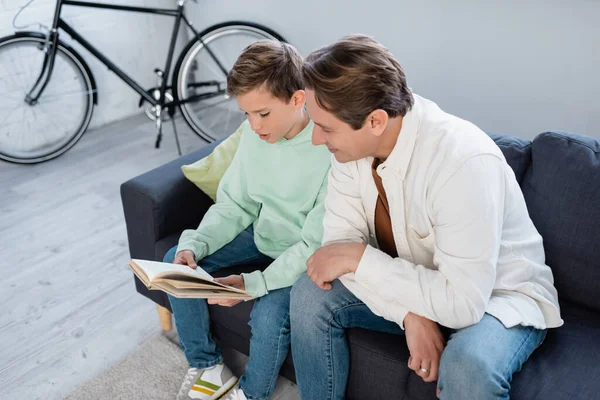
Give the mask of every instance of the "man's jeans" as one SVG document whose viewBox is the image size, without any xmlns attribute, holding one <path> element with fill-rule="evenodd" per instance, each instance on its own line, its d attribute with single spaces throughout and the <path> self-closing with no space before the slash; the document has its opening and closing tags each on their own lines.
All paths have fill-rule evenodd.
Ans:
<svg viewBox="0 0 600 400">
<path fill-rule="evenodd" d="M 338 280 L 332 282 L 332 289 L 328 291 L 319 288 L 304 274 L 293 287 L 291 295 L 291 323 L 293 355 L 297 381 L 302 399 L 309 400 L 344 399 L 350 364 L 349 345 L 344 333 L 345 328 L 357 327 L 395 334 L 404 334 L 403 330 L 396 324 L 373 314 L 365 304 L 358 299 Z M 518 326 L 508 329 L 492 316 L 486 313 L 480 322 L 464 329 L 452 330 L 446 347 L 442 355 L 439 372 L 438 387 L 441 391 L 440 399 L 446 399 L 508 399 L 512 375 L 521 369 L 522 365 L 545 338 L 546 331 L 528 327 Z"/>
<path fill-rule="evenodd" d="M 245 374 L 240 380 L 240 386 L 250 400 L 267 399 L 274 389 L 280 368 L 288 353 L 290 342 L 289 315 L 290 287 L 270 292 L 266 295 L 255 300 L 250 321 L 252 336 L 250 343 L 250 357 L 246 365 Z M 207 368 L 222 362 L 221 351 L 211 336 L 208 305 L 205 299 L 180 299 L 169 296 L 181 344 L 190 367 L 199 368 Z M 200 261 L 199 265 L 209 273 L 225 268 L 243 264 L 270 263 L 272 259 L 260 253 L 255 245 L 252 226 L 241 233 L 238 237 L 218 251 Z M 177 250 L 175 246 L 164 257 L 164 262 L 173 262 Z"/>
</svg>

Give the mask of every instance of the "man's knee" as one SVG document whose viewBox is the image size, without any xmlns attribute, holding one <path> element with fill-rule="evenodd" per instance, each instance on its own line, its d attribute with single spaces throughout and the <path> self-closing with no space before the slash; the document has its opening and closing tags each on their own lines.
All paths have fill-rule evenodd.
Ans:
<svg viewBox="0 0 600 400">
<path fill-rule="evenodd" d="M 498 371 L 495 363 L 483 349 L 463 341 L 463 343 L 456 343 L 447 347 L 441 357 L 438 385 L 445 394 L 441 399 L 452 399 L 458 396 L 474 396 L 481 399 L 494 398 L 508 391 L 509 385 L 504 376 L 504 371 Z"/>
<path fill-rule="evenodd" d="M 294 285 L 291 291 L 290 308 L 290 312 L 292 324 L 297 329 L 315 327 L 315 321 L 327 318 L 328 310 L 327 295 L 329 292 L 318 288 L 306 274 L 303 274 Z"/>
</svg>

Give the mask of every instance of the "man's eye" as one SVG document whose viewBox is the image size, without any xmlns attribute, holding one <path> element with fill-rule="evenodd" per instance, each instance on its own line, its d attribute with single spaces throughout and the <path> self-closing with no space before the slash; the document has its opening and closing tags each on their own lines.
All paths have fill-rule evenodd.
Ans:
<svg viewBox="0 0 600 400">
<path fill-rule="evenodd" d="M 267 112 L 265 113 L 258 114 L 262 117 L 265 117 L 269 115 L 271 113 L 269 112 Z"/>
</svg>

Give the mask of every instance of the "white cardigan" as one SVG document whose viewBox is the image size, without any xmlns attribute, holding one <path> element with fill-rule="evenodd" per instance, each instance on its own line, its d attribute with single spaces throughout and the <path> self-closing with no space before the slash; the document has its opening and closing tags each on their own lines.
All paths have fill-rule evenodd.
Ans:
<svg viewBox="0 0 600 400">
<path fill-rule="evenodd" d="M 541 329 L 562 326 L 556 290 L 551 270 L 545 263 L 542 239 L 530 219 L 522 193 L 511 167 L 507 163 L 501 151 L 487 135 L 473 124 L 444 112 L 433 102 L 415 95 L 415 104 L 404 118 L 396 146 L 386 161 L 378 166 L 377 172 L 382 179 L 389 204 L 393 232 L 399 258 L 392 258 L 378 249 L 375 235 L 374 214 L 378 193 L 371 173 L 372 157 L 342 164 L 333 159 L 329 180 L 324 221 L 324 244 L 343 241 L 354 241 L 368 244 L 356 272 L 340 277 L 343 284 L 376 314 L 403 326 L 404 317 L 409 311 L 435 321 L 444 326 L 457 329 L 476 324 L 486 312 L 496 317 L 507 327 L 526 325 Z"/>
</svg>

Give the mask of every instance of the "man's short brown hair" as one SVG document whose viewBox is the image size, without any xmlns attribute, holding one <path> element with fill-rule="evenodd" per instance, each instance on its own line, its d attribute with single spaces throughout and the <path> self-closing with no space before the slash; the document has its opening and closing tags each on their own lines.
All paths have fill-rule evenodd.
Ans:
<svg viewBox="0 0 600 400">
<path fill-rule="evenodd" d="M 227 93 L 231 96 L 237 96 L 245 94 L 252 90 L 264 87 L 275 97 L 288 102 L 295 91 L 304 89 L 302 74 L 302 57 L 294 47 L 286 43 L 273 40 L 261 40 L 246 47 L 236 61 L 232 69 L 227 76 Z"/>
<path fill-rule="evenodd" d="M 406 115 L 414 103 L 413 95 L 407 85 L 404 72 L 400 64 L 389 50 L 372 38 L 364 35 L 353 35 L 344 37 L 332 44 L 312 52 L 307 58 L 303 68 L 305 88 L 314 90 L 317 104 L 322 108 L 332 113 L 339 119 L 348 124 L 355 130 L 360 129 L 364 124 L 368 115 L 376 109 L 383 109 L 392 118 Z"/>
</svg>

